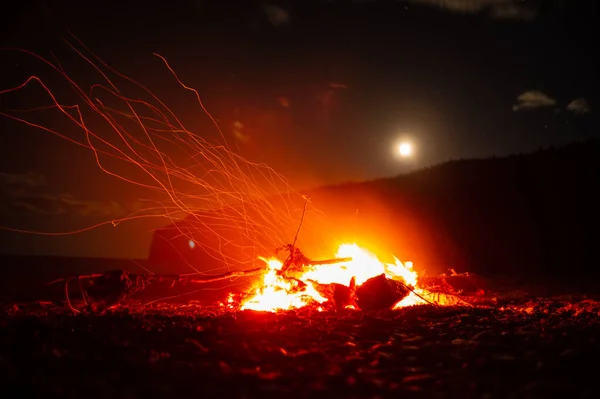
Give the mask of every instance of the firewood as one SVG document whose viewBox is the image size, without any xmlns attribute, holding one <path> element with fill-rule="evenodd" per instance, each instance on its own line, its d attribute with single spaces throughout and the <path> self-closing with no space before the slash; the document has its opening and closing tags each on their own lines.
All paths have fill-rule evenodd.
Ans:
<svg viewBox="0 0 600 399">
<path fill-rule="evenodd" d="M 344 286 L 346 285 L 336 283 L 326 284 L 322 284 L 315 281 L 310 281 L 315 289 L 324 297 L 328 299 L 328 304 L 337 310 L 341 310 L 347 306 L 356 304 L 355 291 L 353 282 L 355 278 L 353 278 L 349 286 Z"/>
<path fill-rule="evenodd" d="M 356 290 L 357 305 L 363 310 L 368 311 L 390 309 L 397 303 L 409 294 L 410 290 L 403 284 L 397 281 L 389 279 L 383 274 L 369 279 L 359 286 Z"/>
</svg>

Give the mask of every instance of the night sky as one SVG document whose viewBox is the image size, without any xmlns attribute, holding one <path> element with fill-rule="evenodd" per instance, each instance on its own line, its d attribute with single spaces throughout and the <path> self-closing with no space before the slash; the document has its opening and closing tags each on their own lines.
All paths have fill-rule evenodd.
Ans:
<svg viewBox="0 0 600 399">
<path fill-rule="evenodd" d="M 154 52 L 165 57 L 184 82 L 197 89 L 229 141 L 247 158 L 268 163 L 299 188 L 391 176 L 454 159 L 496 156 L 526 152 L 598 135 L 598 69 L 593 38 L 597 35 L 597 1 L 429 0 L 386 0 L 220 1 L 181 1 L 171 2 L 111 2 L 53 1 L 21 2 L 17 9 L 3 13 L 0 47 L 24 48 L 49 57 L 55 56 L 74 78 L 93 85 L 93 78 L 61 40 L 72 33 L 107 63 L 153 90 L 190 125 L 209 136 L 215 131 L 190 94 L 182 91 Z M 101 172 L 90 152 L 45 132 L 0 117 L 0 224 L 14 228 L 61 232 L 81 228 L 128 213 L 151 195 Z M 163 220 L 150 219 L 65 237 L 46 237 L 0 232 L 0 252 L 115 257 L 146 257 L 152 228 L 167 223 Z M 46 68 L 15 51 L 3 51 L 0 60 L 0 90 L 17 85 L 33 73 L 45 79 Z M 0 111 L 39 106 L 47 100 L 34 91 L 0 97 Z M 399 158 L 393 151 L 401 139 L 414 143 L 415 156 L 408 161 Z M 49 73 L 47 77 L 67 99 L 67 86 L 53 81 Z"/>
</svg>

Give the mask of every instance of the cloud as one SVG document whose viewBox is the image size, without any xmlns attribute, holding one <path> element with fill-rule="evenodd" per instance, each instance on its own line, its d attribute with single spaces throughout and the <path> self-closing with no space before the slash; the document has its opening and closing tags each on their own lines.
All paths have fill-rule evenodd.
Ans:
<svg viewBox="0 0 600 399">
<path fill-rule="evenodd" d="M 273 5 L 264 5 L 264 10 L 270 23 L 275 27 L 279 27 L 290 23 L 290 15 L 288 11 L 283 8 L 279 6 Z"/>
<path fill-rule="evenodd" d="M 42 193 L 27 193 L 23 190 L 15 190 L 13 191 L 8 191 L 8 198 L 4 198 L 2 202 L 8 205 L 12 208 L 18 208 L 44 215 L 51 215 L 66 214 L 78 216 L 96 216 L 117 217 L 123 215 L 123 210 L 119 203 L 115 201 L 106 201 L 84 200 L 75 199 L 71 194 L 63 193 L 57 195 Z"/>
<path fill-rule="evenodd" d="M 491 8 L 489 12 L 490 16 L 497 19 L 514 20 L 520 20 L 529 21 L 535 19 L 537 15 L 537 11 L 535 9 L 523 7 L 524 6 L 513 3 L 509 3 L 501 5 L 497 5 Z"/>
<path fill-rule="evenodd" d="M 535 90 L 531 90 L 523 93 L 517 97 L 517 104 L 513 106 L 513 111 L 528 110 L 546 107 L 551 107 L 557 104 L 555 100 L 546 94 L 540 91 Z"/>
<path fill-rule="evenodd" d="M 531 6 L 520 0 L 406 0 L 411 3 L 433 6 L 453 12 L 466 13 L 485 13 L 494 18 L 500 19 L 523 20 L 530 20 L 535 18 L 537 14 L 537 10 Z"/>
<path fill-rule="evenodd" d="M 577 114 L 583 114 L 590 113 L 591 111 L 589 104 L 585 98 L 577 98 L 569 103 L 567 106 L 567 110 L 568 110 Z"/>
<path fill-rule="evenodd" d="M 42 215 L 49 215 L 68 214 L 78 216 L 95 216 L 118 217 L 124 214 L 121 205 L 115 201 L 77 200 L 73 195 L 66 193 L 57 194 L 42 192 L 43 187 L 46 186 L 46 179 L 44 175 L 37 173 L 12 173 L 0 172 L 0 210 L 11 211 L 24 210 Z"/>
<path fill-rule="evenodd" d="M 38 173 L 33 172 L 21 173 L 14 173 L 0 172 L 0 186 L 18 186 L 37 187 L 42 186 L 46 184 L 46 180 L 44 176 Z"/>
</svg>

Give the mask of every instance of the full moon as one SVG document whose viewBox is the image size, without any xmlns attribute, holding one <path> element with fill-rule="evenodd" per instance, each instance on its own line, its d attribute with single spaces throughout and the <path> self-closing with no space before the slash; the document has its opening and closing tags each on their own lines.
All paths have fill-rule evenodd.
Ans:
<svg viewBox="0 0 600 399">
<path fill-rule="evenodd" d="M 404 142 L 399 145 L 398 150 L 400 156 L 405 157 L 410 157 L 412 154 L 412 147 L 410 143 Z"/>
</svg>

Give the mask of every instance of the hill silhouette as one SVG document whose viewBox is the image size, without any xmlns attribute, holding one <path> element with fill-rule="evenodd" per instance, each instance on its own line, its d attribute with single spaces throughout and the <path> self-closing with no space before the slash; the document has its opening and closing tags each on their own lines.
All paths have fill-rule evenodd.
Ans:
<svg viewBox="0 0 600 399">
<path fill-rule="evenodd" d="M 458 271 L 468 271 L 490 276 L 542 276 L 597 275 L 596 258 L 597 225 L 600 220 L 600 140 L 588 140 L 557 148 L 541 149 L 534 153 L 495 158 L 452 161 L 397 177 L 323 187 L 305 193 L 311 198 L 311 206 L 322 211 L 327 216 L 315 225 L 304 227 L 300 234 L 310 258 L 330 255 L 340 242 L 358 242 L 384 256 L 393 254 L 404 260 L 413 260 L 417 269 L 433 274 L 452 268 Z M 166 228 L 156 232 L 150 252 L 149 266 L 158 268 L 170 262 L 172 268 L 190 252 L 187 238 L 180 238 L 181 244 L 173 243 L 173 237 L 181 235 Z M 212 259 L 194 257 L 187 260 L 197 265 L 205 263 L 207 269 L 217 267 Z M 308 226 L 317 217 L 309 211 L 306 216 Z"/>
<path fill-rule="evenodd" d="M 391 224 L 402 219 L 401 214 L 409 214 L 430 237 L 426 250 L 437 253 L 433 260 L 434 266 L 445 266 L 490 275 L 516 274 L 525 275 L 547 275 L 598 274 L 596 249 L 600 216 L 600 140 L 590 140 L 556 148 L 541 149 L 535 153 L 497 158 L 453 161 L 398 177 L 326 188 L 318 191 L 342 198 L 377 197 L 380 207 L 388 210 Z M 411 233 L 405 232 L 402 237 L 396 237 L 387 246 L 402 247 L 402 241 Z"/>
</svg>

